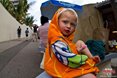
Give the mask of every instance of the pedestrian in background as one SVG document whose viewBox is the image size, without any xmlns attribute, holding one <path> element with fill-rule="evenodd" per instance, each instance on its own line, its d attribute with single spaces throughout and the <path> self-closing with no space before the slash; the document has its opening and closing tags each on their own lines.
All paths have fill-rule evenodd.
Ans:
<svg viewBox="0 0 117 78">
<path fill-rule="evenodd" d="M 49 19 L 47 17 L 43 16 L 41 16 L 40 21 L 41 19 L 41 24 L 38 28 L 38 33 L 39 35 L 38 36 L 40 37 L 39 46 L 40 47 L 46 48 L 48 40 L 47 41 L 48 35 L 48 31 L 49 23 Z"/>
<path fill-rule="evenodd" d="M 37 31 L 38 26 L 35 24 L 34 23 L 33 30 L 33 42 L 38 40 Z"/>
<path fill-rule="evenodd" d="M 28 37 L 29 31 L 27 27 L 25 31 L 26 39 L 27 41 L 28 39 Z"/>
<path fill-rule="evenodd" d="M 21 27 L 19 26 L 17 30 L 18 39 L 20 39 L 21 35 Z"/>
<path fill-rule="evenodd" d="M 39 26 L 38 31 L 38 36 L 40 37 L 39 44 L 39 49 L 42 48 L 40 49 L 44 50 L 39 52 L 44 53 L 43 56 L 42 62 L 40 64 L 40 68 L 44 69 L 43 68 L 44 63 L 43 65 L 44 61 L 45 55 L 44 51 L 45 53 L 45 48 L 47 47 L 48 37 L 48 31 L 49 25 L 49 21 L 48 17 L 43 16 L 42 15 L 40 19 L 41 21 L 41 26 Z"/>
</svg>

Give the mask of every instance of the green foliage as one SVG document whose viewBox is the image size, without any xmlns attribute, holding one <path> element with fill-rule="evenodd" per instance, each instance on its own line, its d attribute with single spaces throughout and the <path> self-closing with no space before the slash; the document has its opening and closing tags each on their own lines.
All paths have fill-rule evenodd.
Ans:
<svg viewBox="0 0 117 78">
<path fill-rule="evenodd" d="M 34 17 L 33 16 L 29 17 L 31 16 L 28 16 L 27 12 L 29 8 L 29 4 L 28 4 L 27 0 L 19 0 L 19 1 L 18 5 L 16 5 L 14 6 L 12 2 L 8 0 L 0 0 L 1 3 L 8 11 L 15 19 L 16 17 L 16 20 L 22 24 L 25 24 L 31 26 L 31 23 L 32 25 L 34 21 Z M 29 23 L 29 21 L 30 21 L 30 22 Z"/>
<path fill-rule="evenodd" d="M 34 17 L 32 16 L 27 16 L 25 20 L 25 24 L 31 27 L 33 25 L 34 21 Z"/>
<path fill-rule="evenodd" d="M 14 10 L 14 7 L 12 3 L 8 0 L 0 0 L 1 4 L 12 14 Z"/>
</svg>

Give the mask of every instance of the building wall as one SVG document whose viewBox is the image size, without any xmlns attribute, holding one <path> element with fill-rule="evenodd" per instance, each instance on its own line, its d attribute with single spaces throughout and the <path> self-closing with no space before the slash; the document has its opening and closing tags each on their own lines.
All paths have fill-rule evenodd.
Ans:
<svg viewBox="0 0 117 78">
<path fill-rule="evenodd" d="M 16 39 L 17 39 L 17 28 L 20 26 L 22 30 L 21 37 L 22 38 L 26 37 L 25 36 L 25 32 L 26 28 L 29 28 L 30 35 L 28 36 L 31 36 L 32 32 L 32 31 L 29 27 L 25 25 L 21 25 L 20 23 L 16 21 L 16 19 L 12 17 L 2 5 L 0 2 L 0 42 L 5 41 Z"/>
<path fill-rule="evenodd" d="M 108 32 L 109 32 L 107 28 L 106 30 L 103 26 L 103 21 L 101 16 L 97 9 L 93 6 L 96 4 L 87 4 L 89 5 L 85 5 L 83 6 L 83 10 L 80 14 L 79 12 L 79 23 L 76 29 L 75 36 L 75 40 L 74 38 L 75 43 L 78 39 L 84 40 L 82 41 L 88 41 L 86 40 L 93 39 L 102 40 L 106 42 L 108 38 Z"/>
</svg>

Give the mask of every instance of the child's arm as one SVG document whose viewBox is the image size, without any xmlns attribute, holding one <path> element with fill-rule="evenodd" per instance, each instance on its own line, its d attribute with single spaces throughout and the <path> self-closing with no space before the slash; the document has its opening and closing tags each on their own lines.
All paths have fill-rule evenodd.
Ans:
<svg viewBox="0 0 117 78">
<path fill-rule="evenodd" d="M 78 51 L 79 52 L 80 52 L 86 55 L 90 58 L 91 58 L 97 63 L 101 61 L 99 56 L 93 56 L 87 47 L 87 46 L 83 41 L 79 40 L 78 42 L 77 40 L 76 47 Z"/>
<path fill-rule="evenodd" d="M 86 55 L 90 58 L 92 58 L 93 57 L 91 53 L 87 47 L 87 46 L 83 41 L 79 40 L 76 42 L 76 47 L 79 53 L 82 53 Z"/>
<path fill-rule="evenodd" d="M 85 64 L 85 60 L 86 61 L 88 57 L 85 55 L 79 55 L 75 54 L 72 52 L 71 51 L 68 45 L 65 43 L 61 41 L 57 41 L 53 44 L 52 45 L 52 49 L 55 55 L 59 61 L 63 64 L 73 68 L 79 67 L 80 65 Z"/>
</svg>

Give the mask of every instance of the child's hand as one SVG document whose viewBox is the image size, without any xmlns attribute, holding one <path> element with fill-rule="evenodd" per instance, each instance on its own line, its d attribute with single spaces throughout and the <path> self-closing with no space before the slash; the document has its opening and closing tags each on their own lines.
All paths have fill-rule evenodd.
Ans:
<svg viewBox="0 0 117 78">
<path fill-rule="evenodd" d="M 92 59 L 97 63 L 99 63 L 101 61 L 99 56 L 93 56 Z"/>
</svg>

